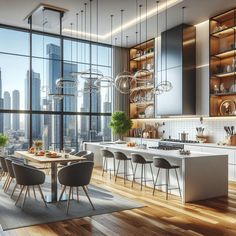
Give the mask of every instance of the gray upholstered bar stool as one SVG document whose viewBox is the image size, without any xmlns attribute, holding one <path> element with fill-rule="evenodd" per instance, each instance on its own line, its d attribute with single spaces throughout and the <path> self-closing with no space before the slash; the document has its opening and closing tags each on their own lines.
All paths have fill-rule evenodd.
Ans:
<svg viewBox="0 0 236 236">
<path fill-rule="evenodd" d="M 114 154 L 110 151 L 106 149 L 101 149 L 100 151 L 101 155 L 104 159 L 103 163 L 103 167 L 102 176 L 104 176 L 104 172 L 108 172 L 108 163 L 107 159 L 113 159 L 113 169 L 110 168 L 109 170 L 110 172 L 110 180 L 111 178 L 111 171 L 113 171 L 114 172 L 114 176 L 115 176 L 115 163 Z"/>
<path fill-rule="evenodd" d="M 134 183 L 136 179 L 141 179 L 141 189 L 142 191 L 143 183 L 144 181 L 145 185 L 146 187 L 146 182 L 151 181 L 152 181 L 154 185 L 154 182 L 153 173 L 151 164 L 154 162 L 151 160 L 149 161 L 145 159 L 142 155 L 134 153 L 131 154 L 132 162 L 133 163 L 135 163 L 135 166 L 133 175 L 132 188 Z M 152 179 L 147 180 L 146 175 L 146 166 L 149 165 L 150 167 L 150 168 Z M 141 176 L 142 177 L 138 178 L 135 176 L 136 175 L 137 167 L 140 163 L 141 167 Z"/>
<path fill-rule="evenodd" d="M 128 158 L 124 153 L 117 151 L 118 152 L 114 152 L 115 161 L 116 160 L 118 161 L 117 172 L 116 170 L 115 181 L 116 181 L 118 174 L 123 174 L 124 178 L 124 183 L 125 185 L 125 180 L 129 178 L 126 178 L 131 175 L 132 175 L 134 174 L 129 174 L 128 175 L 127 162 L 130 161 L 132 170 L 132 173 L 133 173 L 133 167 L 132 163 L 131 158 Z M 120 162 L 120 161 L 124 161 L 124 172 L 119 172 Z"/>
<path fill-rule="evenodd" d="M 181 198 L 181 191 L 180 187 L 179 182 L 177 171 L 176 169 L 178 169 L 181 167 L 176 165 L 171 165 L 166 159 L 160 158 L 154 158 L 153 160 L 153 164 L 158 170 L 156 178 L 154 185 L 153 194 L 154 196 L 155 191 L 155 187 L 157 186 L 161 186 L 165 185 L 166 187 L 166 200 L 168 200 L 168 194 L 169 190 L 178 189 L 179 189 L 180 196 Z M 173 188 L 169 188 L 169 183 L 170 181 L 169 176 L 169 172 L 172 168 L 175 171 L 178 187 Z M 166 171 L 166 183 L 164 184 L 157 184 L 158 177 L 160 172 L 160 169 L 165 169 Z"/>
</svg>

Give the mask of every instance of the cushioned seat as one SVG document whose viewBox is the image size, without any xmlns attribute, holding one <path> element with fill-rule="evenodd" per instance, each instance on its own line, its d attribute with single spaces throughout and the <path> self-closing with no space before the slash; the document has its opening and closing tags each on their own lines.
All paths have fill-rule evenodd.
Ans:
<svg viewBox="0 0 236 236">
<path fill-rule="evenodd" d="M 77 188 L 77 199 L 78 197 L 78 187 L 82 187 L 93 209 L 95 209 L 93 205 L 86 189 L 86 187 L 90 182 L 93 169 L 94 165 L 94 163 L 90 161 L 84 161 L 82 162 L 78 162 L 67 166 L 62 168 L 58 173 L 58 179 L 60 183 L 60 184 L 64 185 L 60 196 L 59 201 L 60 202 L 67 186 L 69 186 L 69 196 L 67 202 L 67 208 L 66 212 L 68 215 L 70 202 L 73 190 L 73 186 Z"/>
<path fill-rule="evenodd" d="M 17 184 L 22 186 L 21 189 L 20 193 L 17 199 L 15 204 L 17 205 L 18 202 L 23 191 L 24 191 L 25 187 L 26 189 L 23 202 L 22 203 L 22 210 L 24 207 L 26 196 L 29 191 L 29 187 L 32 186 L 37 186 L 39 190 L 41 196 L 46 207 L 47 207 L 46 202 L 44 198 L 44 196 L 40 186 L 41 185 L 45 182 L 45 173 L 33 167 L 20 163 L 12 162 L 12 165 L 16 180 L 16 182 Z"/>
</svg>

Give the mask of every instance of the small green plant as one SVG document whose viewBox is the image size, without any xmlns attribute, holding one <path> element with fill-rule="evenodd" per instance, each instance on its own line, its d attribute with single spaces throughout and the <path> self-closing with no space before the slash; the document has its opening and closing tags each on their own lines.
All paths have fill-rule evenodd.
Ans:
<svg viewBox="0 0 236 236">
<path fill-rule="evenodd" d="M 118 111 L 114 113 L 111 118 L 110 127 L 112 128 L 113 134 L 121 136 L 126 134 L 132 127 L 133 123 L 131 119 L 125 114 L 126 113 L 122 111 Z"/>
<path fill-rule="evenodd" d="M 8 137 L 6 135 L 2 134 L 0 134 L 0 147 L 4 147 L 8 142 Z"/>
</svg>

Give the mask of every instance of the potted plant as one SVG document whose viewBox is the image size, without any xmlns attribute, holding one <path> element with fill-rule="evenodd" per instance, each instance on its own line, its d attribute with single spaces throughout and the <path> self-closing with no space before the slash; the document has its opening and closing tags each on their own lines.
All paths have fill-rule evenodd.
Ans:
<svg viewBox="0 0 236 236">
<path fill-rule="evenodd" d="M 8 142 L 8 137 L 6 135 L 2 134 L 0 134 L 0 154 L 3 155 L 4 155 L 4 148 Z"/>
<path fill-rule="evenodd" d="M 111 118 L 110 127 L 112 128 L 113 134 L 117 135 L 119 136 L 119 140 L 115 142 L 117 143 L 121 143 L 122 136 L 126 134 L 132 127 L 133 123 L 131 119 L 125 114 L 126 113 L 122 111 L 118 111 L 114 113 L 113 114 Z"/>
<path fill-rule="evenodd" d="M 138 116 L 140 118 L 145 118 L 145 113 L 144 112 L 140 112 Z"/>
</svg>

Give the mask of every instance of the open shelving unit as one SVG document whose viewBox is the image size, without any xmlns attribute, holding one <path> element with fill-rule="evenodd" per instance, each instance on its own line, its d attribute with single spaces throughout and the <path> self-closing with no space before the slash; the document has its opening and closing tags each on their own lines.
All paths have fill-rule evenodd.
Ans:
<svg viewBox="0 0 236 236">
<path fill-rule="evenodd" d="M 210 116 L 236 116 L 236 51 L 236 8 L 210 18 L 210 82 Z"/>
<path fill-rule="evenodd" d="M 129 66 L 130 70 L 133 75 L 140 69 L 148 69 L 149 73 L 142 72 L 138 75 L 136 81 L 132 85 L 130 95 L 130 118 L 135 119 L 146 118 L 146 119 L 150 118 L 154 118 L 154 96 L 152 93 L 154 86 L 154 78 L 155 72 L 154 68 L 155 58 L 155 40 L 151 39 L 143 43 L 130 48 L 129 53 Z"/>
</svg>

